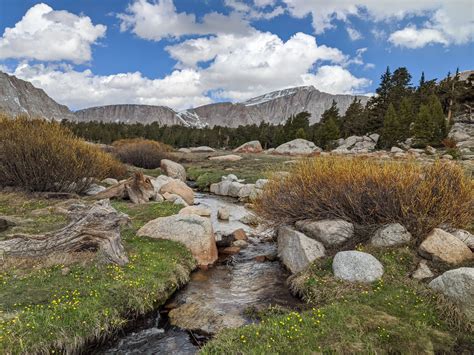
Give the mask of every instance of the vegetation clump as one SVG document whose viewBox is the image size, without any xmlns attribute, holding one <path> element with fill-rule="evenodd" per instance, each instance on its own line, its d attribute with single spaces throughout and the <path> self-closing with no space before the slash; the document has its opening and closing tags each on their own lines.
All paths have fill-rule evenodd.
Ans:
<svg viewBox="0 0 474 355">
<path fill-rule="evenodd" d="M 331 157 L 318 157 L 304 160 L 295 165 L 288 177 L 271 181 L 256 205 L 259 215 L 274 225 L 291 224 L 304 219 L 313 219 L 340 218 L 352 223 L 359 227 L 368 228 L 387 223 L 401 223 L 416 237 L 421 238 L 434 228 L 444 223 L 458 228 L 466 227 L 474 218 L 474 184 L 465 174 L 462 168 L 452 163 L 438 161 L 432 164 L 423 165 L 414 161 L 395 161 L 383 162 L 361 158 Z"/>
<path fill-rule="evenodd" d="M 170 146 L 156 141 L 138 138 L 134 139 L 124 139 L 116 141 L 113 144 L 115 154 L 121 162 L 145 169 L 154 169 L 160 166 L 161 160 L 169 157 L 169 152 L 173 151 Z"/>
<path fill-rule="evenodd" d="M 20 116 L 14 119 L 4 116 L 0 116 L 0 185 L 18 187 L 30 191 L 77 192 L 83 192 L 90 184 L 93 178 L 102 179 L 108 177 L 120 177 L 126 173 L 125 167 L 108 154 L 81 139 L 75 137 L 71 131 L 58 123 L 37 119 L 30 119 L 25 116 Z"/>
</svg>

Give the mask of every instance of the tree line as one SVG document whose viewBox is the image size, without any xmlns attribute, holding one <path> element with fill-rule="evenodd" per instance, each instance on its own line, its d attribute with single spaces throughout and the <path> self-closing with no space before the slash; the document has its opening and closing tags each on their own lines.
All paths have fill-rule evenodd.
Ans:
<svg viewBox="0 0 474 355">
<path fill-rule="evenodd" d="M 388 67 L 382 75 L 375 95 L 364 105 L 356 97 L 345 113 L 341 114 L 335 101 L 323 114 L 319 123 L 309 124 L 310 113 L 304 112 L 289 117 L 284 124 L 274 125 L 263 122 L 258 125 L 249 125 L 232 128 L 219 126 L 199 129 L 180 126 L 161 126 L 156 123 L 145 125 L 138 123 L 133 124 L 92 122 L 75 122 L 65 121 L 61 123 L 68 127 L 77 135 L 91 141 L 109 144 L 117 140 L 127 138 L 142 138 L 156 140 L 177 147 L 182 147 L 206 145 L 217 148 L 234 148 L 248 141 L 259 140 L 265 149 L 274 147 L 296 138 L 301 138 L 313 141 L 316 145 L 328 149 L 332 148 L 336 139 L 363 134 L 380 133 L 379 148 L 388 148 L 412 137 L 416 146 L 422 147 L 427 145 L 440 146 L 446 137 L 454 116 L 467 112 L 471 112 L 474 105 L 474 74 L 466 80 L 461 80 L 458 70 L 455 75 L 450 75 L 438 82 L 436 79 L 426 80 L 423 73 L 416 87 L 411 84 L 412 77 L 405 67 L 398 68 L 392 73 Z"/>
</svg>

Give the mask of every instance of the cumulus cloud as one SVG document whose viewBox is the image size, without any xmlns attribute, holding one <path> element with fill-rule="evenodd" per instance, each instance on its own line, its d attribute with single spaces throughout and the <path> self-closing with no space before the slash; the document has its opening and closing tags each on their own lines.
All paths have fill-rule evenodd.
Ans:
<svg viewBox="0 0 474 355">
<path fill-rule="evenodd" d="M 248 20 L 252 20 L 263 19 L 269 20 L 285 13 L 283 6 L 270 7 L 276 3 L 272 0 L 256 0 L 253 5 L 247 3 L 241 0 L 224 0 L 224 4 L 238 13 L 244 18 Z M 263 9 L 269 7 L 269 10 Z"/>
<path fill-rule="evenodd" d="M 198 35 L 232 33 L 239 33 L 243 34 L 249 31 L 250 28 L 247 21 L 243 19 L 238 13 L 233 13 L 227 16 L 216 12 L 212 12 L 205 15 L 199 22 L 194 14 L 188 14 L 184 12 L 179 13 L 176 8 L 172 0 L 160 0 L 151 3 L 146 0 L 136 0 L 128 6 L 126 13 L 119 14 L 118 17 L 121 21 L 120 27 L 122 31 L 130 30 L 140 38 L 157 41 L 167 38 L 179 38 L 186 35 Z"/>
<path fill-rule="evenodd" d="M 357 30 L 351 27 L 347 27 L 346 30 L 350 39 L 353 41 L 359 40 L 363 38 L 362 34 Z"/>
<path fill-rule="evenodd" d="M 136 104 L 163 105 L 179 109 L 187 108 L 210 103 L 211 99 L 205 96 L 201 81 L 199 72 L 192 70 L 177 70 L 161 79 L 150 79 L 143 76 L 140 72 L 126 73 L 120 73 L 106 76 L 96 75 L 90 70 L 78 71 L 67 65 L 50 65 L 21 63 L 11 74 L 31 82 L 36 86 L 44 89 L 46 93 L 59 102 L 68 106 L 73 109 L 77 109 L 94 106 L 125 103 Z"/>
<path fill-rule="evenodd" d="M 0 59 L 11 58 L 24 58 L 45 61 L 54 61 L 67 60 L 77 64 L 86 62 L 91 60 L 91 46 L 96 43 L 98 39 L 104 36 L 106 31 L 106 26 L 100 24 L 94 25 L 89 17 L 81 15 L 76 15 L 66 11 L 56 11 L 46 4 L 40 3 L 30 8 L 19 22 L 12 28 L 6 28 L 0 40 Z"/>
<path fill-rule="evenodd" d="M 287 5 L 289 11 L 292 15 L 300 18 L 310 14 L 315 32 L 321 33 L 328 29 L 333 28 L 335 20 L 347 21 L 352 15 L 374 21 L 386 21 L 399 20 L 419 16 L 428 18 L 427 22 L 419 29 L 408 27 L 394 37 L 403 39 L 396 45 L 403 45 L 407 44 L 413 48 L 415 43 L 419 47 L 422 43 L 427 44 L 431 43 L 456 44 L 466 44 L 474 39 L 473 6 L 472 0 L 401 0 L 394 2 L 375 0 L 345 0 L 329 2 L 324 0 L 283 0 Z M 407 38 L 420 35 L 426 38 L 417 43 L 417 40 Z"/>
<path fill-rule="evenodd" d="M 428 28 L 419 29 L 415 26 L 409 26 L 401 30 L 396 31 L 390 35 L 389 40 L 392 43 L 397 46 L 411 48 L 420 48 L 425 46 L 429 44 L 437 44 L 435 43 L 446 45 L 449 43 L 443 33 L 435 29 L 426 29 Z"/>
<path fill-rule="evenodd" d="M 333 94 L 353 94 L 362 93 L 364 88 L 370 85 L 371 81 L 365 78 L 357 78 L 346 69 L 340 66 L 332 66 L 326 65 L 318 68 L 317 72 L 314 74 L 306 74 L 302 76 L 304 85 L 313 85 L 321 91 L 327 92 Z"/>
</svg>

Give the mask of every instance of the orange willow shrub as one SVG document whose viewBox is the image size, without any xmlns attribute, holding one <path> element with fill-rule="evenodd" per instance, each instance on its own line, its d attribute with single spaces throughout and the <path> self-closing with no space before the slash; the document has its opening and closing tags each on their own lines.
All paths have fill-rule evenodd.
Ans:
<svg viewBox="0 0 474 355">
<path fill-rule="evenodd" d="M 433 228 L 445 223 L 457 227 L 465 227 L 474 221 L 474 185 L 472 180 L 466 176 L 462 168 L 452 163 L 438 161 L 432 164 L 423 165 L 414 161 L 386 161 L 382 162 L 371 159 L 340 157 L 318 157 L 312 159 L 304 160 L 297 164 L 289 176 L 282 179 L 274 179 L 267 185 L 263 194 L 256 203 L 257 212 L 274 225 L 291 224 L 299 220 L 312 219 L 340 218 L 353 223 L 358 227 L 369 229 L 381 224 L 400 222 L 417 237 L 422 238 Z"/>
<path fill-rule="evenodd" d="M 113 157 L 94 146 L 76 137 L 67 129 L 58 123 L 22 116 L 12 119 L 6 116 L 0 116 L 0 186 L 13 186 L 32 191 L 82 192 L 90 185 L 92 178 L 121 177 L 126 174 L 126 168 Z"/>
<path fill-rule="evenodd" d="M 140 138 L 134 139 L 125 139 L 113 142 L 114 152 L 118 159 L 124 163 L 147 169 L 153 169 L 159 167 L 161 160 L 169 157 L 168 153 L 172 151 L 171 147 L 158 141 L 148 140 Z"/>
</svg>

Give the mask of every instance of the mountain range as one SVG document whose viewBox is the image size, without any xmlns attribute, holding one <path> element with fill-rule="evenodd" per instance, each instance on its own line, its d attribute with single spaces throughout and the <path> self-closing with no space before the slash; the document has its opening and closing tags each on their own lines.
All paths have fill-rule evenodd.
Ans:
<svg viewBox="0 0 474 355">
<path fill-rule="evenodd" d="M 109 122 L 138 123 L 148 124 L 156 121 L 161 125 L 182 125 L 197 128 L 219 126 L 236 127 L 240 125 L 258 124 L 262 122 L 277 124 L 285 122 L 288 117 L 307 110 L 311 115 L 310 122 L 314 123 L 319 121 L 322 114 L 335 100 L 342 115 L 356 96 L 349 95 L 334 95 L 322 92 L 311 86 L 296 87 L 272 92 L 238 103 L 224 102 L 210 104 L 182 111 L 176 111 L 168 107 L 147 105 L 129 104 L 122 104 L 93 107 L 72 112 L 67 107 L 56 102 L 41 89 L 34 87 L 31 83 L 7 74 L 0 71 L 0 111 L 13 116 L 20 114 L 26 114 L 51 120 L 92 121 Z M 358 97 L 364 105 L 367 100 L 368 96 L 362 96 Z"/>
</svg>

